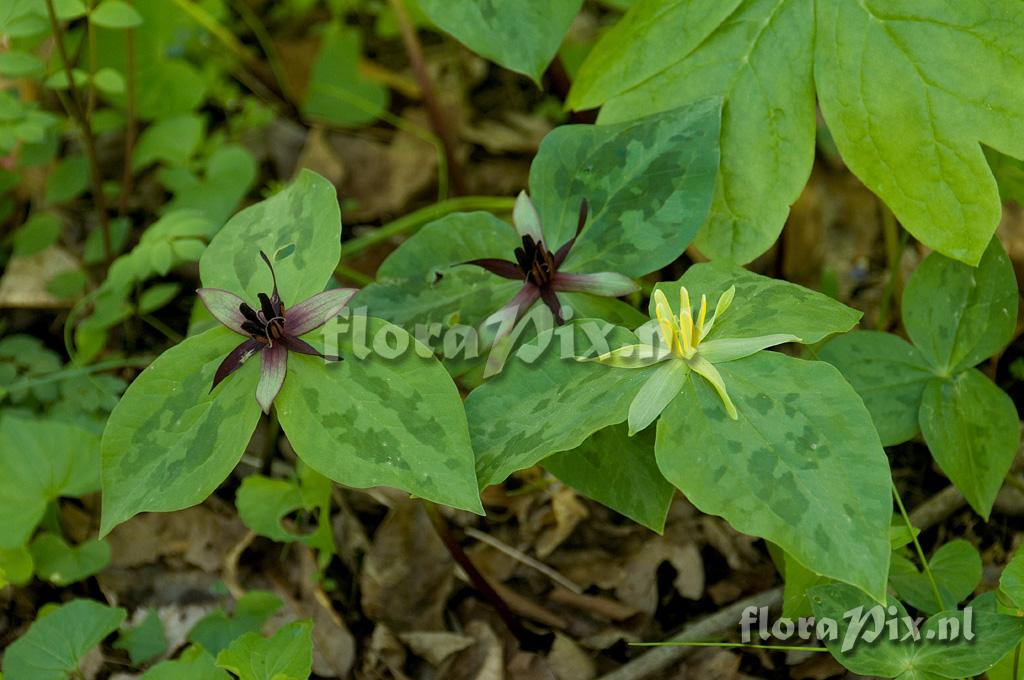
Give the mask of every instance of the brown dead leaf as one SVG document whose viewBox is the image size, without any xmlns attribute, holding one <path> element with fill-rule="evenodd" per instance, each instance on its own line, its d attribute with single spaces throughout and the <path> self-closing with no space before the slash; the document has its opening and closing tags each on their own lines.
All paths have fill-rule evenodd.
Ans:
<svg viewBox="0 0 1024 680">
<path fill-rule="evenodd" d="M 173 513 L 152 513 L 140 515 L 117 527 L 108 538 L 112 554 L 111 565 L 115 567 L 132 567 L 157 562 L 161 557 L 177 556 L 207 572 L 214 572 L 220 569 L 227 552 L 248 532 L 237 516 L 227 517 L 214 512 L 202 505 Z"/>
<path fill-rule="evenodd" d="M 505 680 L 503 647 L 501 641 L 490 626 L 478 619 L 467 623 L 466 634 L 475 639 L 475 644 L 458 653 L 452 659 L 451 665 L 441 677 L 457 680 Z"/>
<path fill-rule="evenodd" d="M 658 604 L 657 577 L 658 567 L 664 562 L 670 562 L 677 571 L 677 576 L 674 583 L 680 594 L 691 599 L 700 599 L 704 590 L 704 578 L 703 563 L 695 546 L 691 544 L 677 544 L 664 537 L 659 536 L 651 539 L 627 559 L 624 565 L 626 577 L 615 589 L 616 597 L 623 602 L 629 602 L 641 611 L 652 616 Z"/>
<path fill-rule="evenodd" d="M 571 638 L 557 633 L 547 660 L 552 670 L 559 680 L 590 680 L 596 676 L 596 666 L 591 655 L 583 650 Z"/>
<path fill-rule="evenodd" d="M 444 631 L 414 631 L 398 635 L 400 640 L 406 644 L 412 652 L 434 666 L 439 666 L 451 655 L 475 644 L 476 640 L 471 636 Z"/>
<path fill-rule="evenodd" d="M 71 307 L 73 300 L 57 298 L 46 289 L 48 284 L 56 275 L 69 271 L 79 269 L 79 265 L 72 255 L 59 246 L 54 245 L 30 256 L 13 258 L 7 264 L 0 281 L 0 307 L 36 309 L 54 309 Z"/>
<path fill-rule="evenodd" d="M 326 134 L 322 128 L 313 128 L 309 131 L 304 145 L 296 162 L 295 174 L 302 169 L 308 169 L 318 173 L 327 179 L 335 186 L 342 186 L 346 176 L 346 170 L 345 165 L 337 151 L 328 140 Z"/>
<path fill-rule="evenodd" d="M 562 486 L 553 493 L 551 499 L 551 518 L 554 524 L 541 533 L 536 544 L 536 553 L 542 558 L 546 557 L 567 539 L 579 523 L 589 515 L 586 506 L 580 502 L 572 488 Z"/>
<path fill-rule="evenodd" d="M 428 517 L 419 502 L 406 500 L 391 511 L 373 536 L 371 549 L 366 557 L 360 578 L 363 610 L 370 618 L 399 632 L 418 630 L 443 630 L 442 613 L 452 589 L 454 576 L 453 562 L 444 546 L 435 533 Z"/>
</svg>

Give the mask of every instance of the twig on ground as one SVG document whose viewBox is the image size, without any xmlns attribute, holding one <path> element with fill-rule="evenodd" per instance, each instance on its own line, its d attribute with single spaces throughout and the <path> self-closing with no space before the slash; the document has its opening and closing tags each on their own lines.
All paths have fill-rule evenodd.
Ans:
<svg viewBox="0 0 1024 680">
<path fill-rule="evenodd" d="M 465 531 L 466 535 L 487 544 L 505 554 L 545 575 L 557 584 L 577 594 L 583 593 L 584 589 L 551 567 L 490 535 L 469 526 Z"/>
</svg>

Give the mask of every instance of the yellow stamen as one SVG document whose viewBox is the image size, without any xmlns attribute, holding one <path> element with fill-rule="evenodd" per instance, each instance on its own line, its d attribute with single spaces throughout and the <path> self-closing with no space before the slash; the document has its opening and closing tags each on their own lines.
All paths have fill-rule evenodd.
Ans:
<svg viewBox="0 0 1024 680">
<path fill-rule="evenodd" d="M 707 308 L 707 300 L 706 295 L 702 294 L 701 297 L 701 304 L 697 329 L 694 343 L 695 345 L 703 339 L 704 335 L 704 330 Z"/>
</svg>

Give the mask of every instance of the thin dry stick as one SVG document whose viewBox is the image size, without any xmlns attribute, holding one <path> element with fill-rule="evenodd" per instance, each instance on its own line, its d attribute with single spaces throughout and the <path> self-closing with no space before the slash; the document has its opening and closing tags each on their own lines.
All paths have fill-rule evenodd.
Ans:
<svg viewBox="0 0 1024 680">
<path fill-rule="evenodd" d="M 78 125 L 82 136 L 90 172 L 92 186 L 93 198 L 102 230 L 104 253 L 107 265 L 111 263 L 113 255 L 109 221 L 96 149 L 95 138 L 87 115 L 82 105 L 74 79 L 72 69 L 64 43 L 64 35 L 56 15 L 53 0 L 46 0 L 48 15 L 57 48 L 68 83 L 69 92 L 68 101 L 69 113 Z"/>
<path fill-rule="evenodd" d="M 445 151 L 449 172 L 455 192 L 464 196 L 467 192 L 462 164 L 457 152 L 457 140 L 453 129 L 437 97 L 433 81 L 426 67 L 426 63 L 418 36 L 405 8 L 403 0 L 388 0 L 394 13 L 413 72 L 420 87 L 429 118 L 434 132 L 441 141 Z"/>
<path fill-rule="evenodd" d="M 490 535 L 468 526 L 465 530 L 466 535 L 487 544 L 505 554 L 545 575 L 554 582 L 577 594 L 582 594 L 585 590 L 580 586 L 551 567 Z"/>
<path fill-rule="evenodd" d="M 697 642 L 705 640 L 735 626 L 746 608 L 776 607 L 782 602 L 783 588 L 777 587 L 737 602 L 686 627 L 668 642 Z M 599 680 L 639 680 L 654 676 L 694 651 L 696 647 L 682 646 L 661 646 L 653 648 L 614 671 L 599 678 Z"/>
</svg>

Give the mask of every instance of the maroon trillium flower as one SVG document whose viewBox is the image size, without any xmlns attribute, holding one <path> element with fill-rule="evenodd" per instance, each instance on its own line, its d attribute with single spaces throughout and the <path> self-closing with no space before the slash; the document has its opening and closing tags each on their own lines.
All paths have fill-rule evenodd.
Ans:
<svg viewBox="0 0 1024 680">
<path fill-rule="evenodd" d="M 542 300 L 552 313 L 557 324 L 565 323 L 557 292 L 580 292 L 607 297 L 619 297 L 638 290 L 637 284 L 627 276 L 613 272 L 589 273 L 568 273 L 559 271 L 587 222 L 588 204 L 585 198 L 581 203 L 576 231 L 572 238 L 552 253 L 544 242 L 539 214 L 525 191 L 517 197 L 513 215 L 514 224 L 522 239 L 522 246 L 515 249 L 515 262 L 494 258 L 475 259 L 464 263 L 476 265 L 504 278 L 523 281 L 523 288 L 501 309 L 490 318 L 514 314 L 513 327 L 537 300 Z"/>
<path fill-rule="evenodd" d="M 270 269 L 273 282 L 272 294 L 258 293 L 259 309 L 255 309 L 238 296 L 225 290 L 213 288 L 201 288 L 197 292 L 207 309 L 224 326 L 247 338 L 226 356 L 215 373 L 211 391 L 255 353 L 262 353 L 261 372 L 256 392 L 256 398 L 264 413 L 268 412 L 286 377 L 288 351 L 321 357 L 326 360 L 340 360 L 342 357 L 326 356 L 299 337 L 322 326 L 341 311 L 355 293 L 356 289 L 333 289 L 317 294 L 286 310 L 279 294 L 274 270 L 267 255 L 260 250 L 260 255 Z"/>
</svg>

